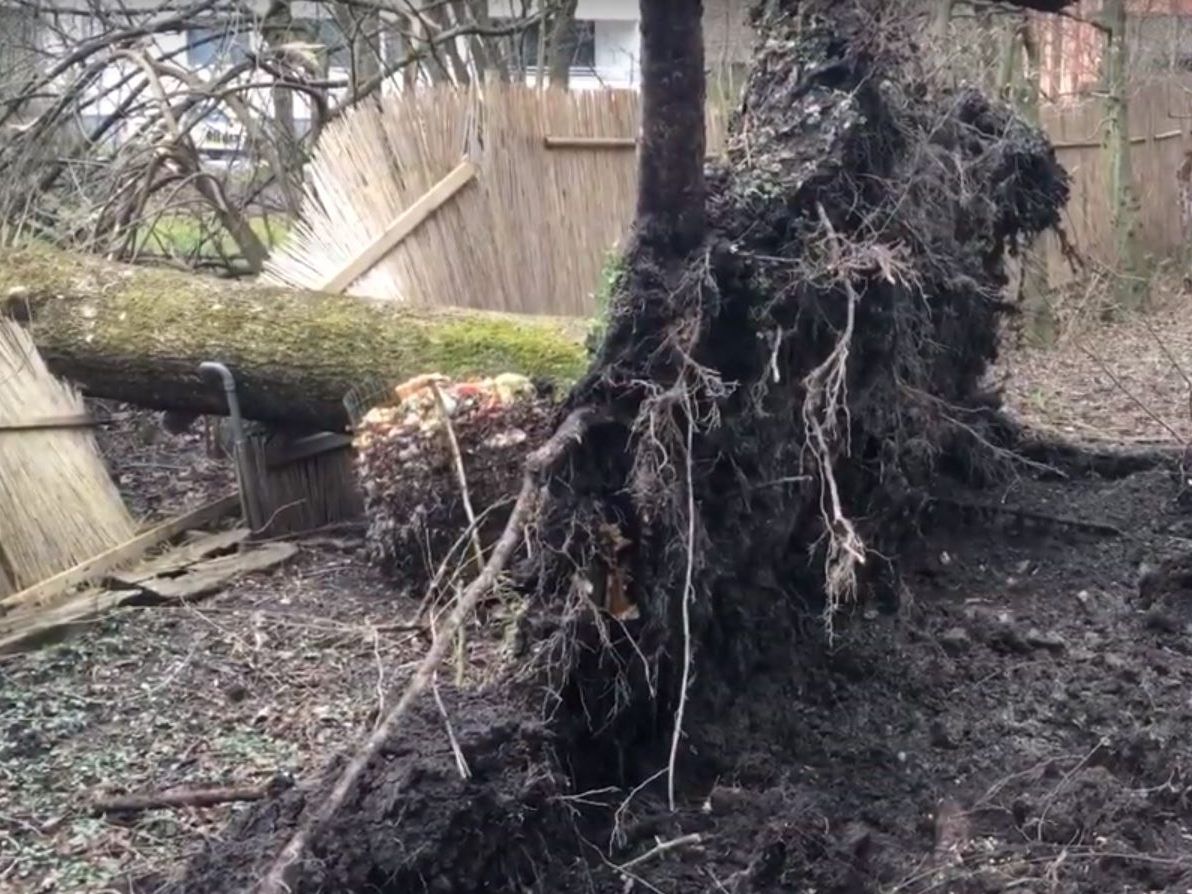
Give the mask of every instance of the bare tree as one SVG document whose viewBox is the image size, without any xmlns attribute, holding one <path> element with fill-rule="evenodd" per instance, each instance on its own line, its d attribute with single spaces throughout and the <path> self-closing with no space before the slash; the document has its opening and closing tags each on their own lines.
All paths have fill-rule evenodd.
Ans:
<svg viewBox="0 0 1192 894">
<path fill-rule="evenodd" d="M 569 84 L 570 72 L 574 59 L 576 48 L 576 13 L 579 0 L 561 0 L 551 18 L 548 51 L 549 59 L 548 68 L 549 80 L 552 87 L 567 89 Z"/>
<path fill-rule="evenodd" d="M 130 259 L 152 255 L 174 263 L 252 273 L 260 269 L 277 221 L 297 212 L 303 164 L 321 127 L 354 105 L 387 90 L 410 89 L 424 82 L 470 83 L 480 77 L 525 77 L 519 56 L 512 48 L 554 9 L 519 0 L 509 18 L 491 19 L 483 0 L 313 0 L 315 16 L 300 19 L 291 0 L 169 0 L 149 6 L 133 6 L 112 0 L 14 0 L 3 12 L 8 26 L 0 38 L 0 218 L 6 239 L 32 235 L 63 245 Z"/>
<path fill-rule="evenodd" d="M 1138 228 L 1138 196 L 1134 185 L 1131 160 L 1128 101 L 1129 57 L 1127 34 L 1128 17 L 1125 0 L 1104 0 L 1101 24 L 1107 37 L 1103 60 L 1103 77 L 1105 89 L 1105 122 L 1103 135 L 1110 193 L 1109 199 L 1116 244 L 1118 272 L 1117 304 L 1124 309 L 1137 309 L 1146 302 L 1146 283 L 1143 273 Z"/>
</svg>

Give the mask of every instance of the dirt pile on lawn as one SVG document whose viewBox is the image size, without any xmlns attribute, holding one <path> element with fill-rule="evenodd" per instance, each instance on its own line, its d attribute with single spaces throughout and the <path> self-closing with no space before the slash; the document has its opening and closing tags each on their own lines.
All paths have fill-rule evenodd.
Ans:
<svg viewBox="0 0 1192 894">
<path fill-rule="evenodd" d="M 996 349 L 1007 251 L 1057 221 L 1068 183 L 1043 135 L 974 92 L 940 92 L 917 72 L 902 5 L 881 0 L 786 0 L 758 17 L 760 42 L 725 162 L 708 170 L 707 233 L 698 249 L 678 256 L 660 249 L 656 233 L 635 243 L 597 362 L 566 403 L 583 434 L 546 481 L 515 575 L 529 606 L 511 664 L 520 670 L 488 696 L 515 736 L 470 739 L 464 755 L 486 773 L 444 789 L 451 821 L 418 825 L 404 809 L 457 770 L 443 757 L 433 769 L 414 770 L 405 737 L 378 761 L 334 828 L 325 829 L 294 882 L 297 891 L 405 891 L 416 876 L 436 890 L 495 890 L 598 859 L 576 836 L 622 842 L 619 813 L 576 799 L 575 793 L 666 778 L 677 760 L 677 779 L 694 793 L 732 757 L 729 723 L 750 722 L 754 737 L 790 735 L 791 719 L 776 710 L 794 673 L 791 651 L 821 616 L 844 624 L 842 609 L 868 598 L 893 608 L 902 589 L 899 557 L 912 538 L 932 480 L 948 471 L 979 478 L 998 473 L 994 450 L 1001 423 L 981 382 Z M 216 847 L 196 864 L 187 891 L 231 890 L 259 873 L 293 824 L 292 816 L 256 813 L 238 830 L 235 848 Z M 484 865 L 426 856 L 457 853 L 462 828 L 490 816 L 493 786 L 506 793 L 490 835 L 467 846 Z M 549 745 L 526 763 L 528 729 L 549 732 Z M 461 707 L 469 723 L 483 716 L 482 697 Z"/>
</svg>

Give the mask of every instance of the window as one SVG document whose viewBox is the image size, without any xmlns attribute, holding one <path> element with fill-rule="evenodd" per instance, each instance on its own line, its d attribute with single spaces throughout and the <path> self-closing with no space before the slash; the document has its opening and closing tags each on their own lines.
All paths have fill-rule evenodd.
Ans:
<svg viewBox="0 0 1192 894">
<path fill-rule="evenodd" d="M 188 62 L 193 68 L 212 67 L 218 64 L 234 64 L 243 61 L 251 51 L 251 41 L 249 32 L 227 28 L 189 28 L 186 33 Z"/>
<path fill-rule="evenodd" d="M 321 61 L 326 61 L 329 68 L 348 69 L 351 65 L 351 54 L 348 39 L 333 19 L 296 19 L 293 24 L 297 39 L 307 41 L 315 45 Z"/>
<path fill-rule="evenodd" d="M 595 20 L 574 20 L 562 40 L 562 50 L 570 60 L 570 66 L 573 70 L 594 71 L 596 62 Z M 539 35 L 540 23 L 534 23 L 513 37 L 515 58 L 522 69 L 529 70 L 537 68 L 538 64 Z M 549 24 L 546 37 L 550 37 Z"/>
</svg>

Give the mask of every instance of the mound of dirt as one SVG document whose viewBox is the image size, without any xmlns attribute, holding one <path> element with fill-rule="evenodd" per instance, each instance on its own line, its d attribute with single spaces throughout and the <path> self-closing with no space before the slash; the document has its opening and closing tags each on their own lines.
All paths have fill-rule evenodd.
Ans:
<svg viewBox="0 0 1192 894">
<path fill-rule="evenodd" d="M 400 739 L 380 755 L 344 809 L 295 870 L 294 891 L 456 891 L 509 890 L 511 885 L 533 885 L 538 868 L 558 845 L 557 835 L 568 828 L 558 796 L 561 789 L 550 750 L 551 734 L 541 721 L 529 719 L 515 701 L 485 691 L 462 693 L 445 687 L 439 696 L 414 712 Z M 339 761 L 328 767 L 326 784 L 306 790 L 294 789 L 234 822 L 214 859 L 201 861 L 184 883 L 145 879 L 136 886 L 143 891 L 248 891 L 267 871 L 281 835 L 293 829 L 310 799 L 323 797 L 341 767 Z"/>
<path fill-rule="evenodd" d="M 1035 469 L 994 493 L 951 488 L 941 495 L 923 540 L 903 558 L 908 595 L 897 614 L 857 613 L 828 641 L 815 621 L 714 714 L 693 718 L 700 749 L 686 764 L 676 812 L 667 807 L 663 776 L 638 786 L 665 766 L 664 756 L 632 783 L 579 788 L 581 751 L 568 747 L 508 689 L 460 694 L 442 687 L 445 712 L 472 776 L 462 780 L 442 715 L 430 698 L 371 769 L 346 814 L 320 838 L 300 891 L 588 891 L 611 894 L 632 890 L 761 892 L 830 891 L 851 894 L 991 894 L 1009 890 L 1056 894 L 1175 892 L 1192 886 L 1192 743 L 1186 735 L 1192 686 L 1192 649 L 1185 630 L 1160 629 L 1148 621 L 1149 595 L 1139 594 L 1139 562 L 1178 547 L 1192 523 L 1178 502 L 1179 480 L 1169 469 L 1131 470 L 1122 477 L 1082 476 L 1073 468 Z M 247 815 L 195 862 L 190 879 L 165 891 L 230 891 L 258 877 L 303 804 L 326 790 L 315 783 Z"/>
</svg>

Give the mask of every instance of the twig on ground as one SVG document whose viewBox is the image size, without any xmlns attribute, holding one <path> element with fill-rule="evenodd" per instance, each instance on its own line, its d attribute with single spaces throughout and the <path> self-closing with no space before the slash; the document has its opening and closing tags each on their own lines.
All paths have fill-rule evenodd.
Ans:
<svg viewBox="0 0 1192 894">
<path fill-rule="evenodd" d="M 1102 371 L 1110 378 L 1113 383 L 1131 402 L 1145 413 L 1153 421 L 1164 429 L 1182 446 L 1187 447 L 1187 441 L 1166 422 L 1131 392 L 1097 355 L 1083 345 L 1078 345 L 1081 351 L 1094 361 Z"/>
<path fill-rule="evenodd" d="M 1189 422 L 1192 423 L 1192 379 L 1170 350 L 1168 346 L 1147 318 L 1145 314 L 1141 314 L 1140 317 L 1145 327 L 1175 371 L 1180 375 L 1188 389 L 1188 398 Z"/>
<path fill-rule="evenodd" d="M 376 627 L 369 624 L 368 629 L 368 637 L 371 642 L 377 674 L 375 687 L 377 698 L 377 717 L 384 716 L 385 702 L 385 670 L 380 651 L 380 634 Z"/>
<path fill-rule="evenodd" d="M 95 798 L 91 811 L 96 815 L 138 812 L 162 808 L 195 807 L 206 807 L 235 802 L 257 801 L 265 798 L 272 790 L 270 786 L 258 787 L 224 787 L 114 796 Z"/>
<path fill-rule="evenodd" d="M 1074 767 L 1065 774 L 1046 798 L 1043 809 L 1039 815 L 1036 840 L 1042 842 L 1047 817 L 1056 798 L 1064 787 L 1096 756 L 1110 745 L 1108 737 L 1102 737 L 1077 763 Z"/>
<path fill-rule="evenodd" d="M 461 779 L 470 779 L 472 774 L 456 737 L 448 714 L 437 685 L 437 673 L 432 678 L 432 692 L 441 715 L 444 721 L 445 728 Z"/>
</svg>

